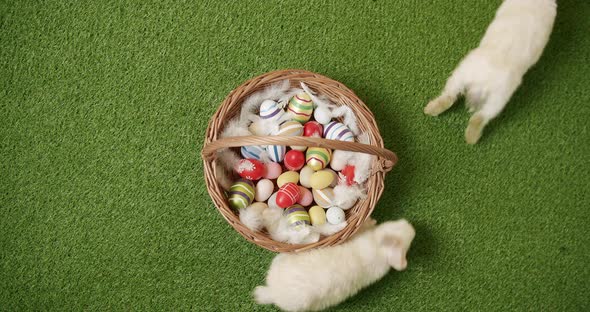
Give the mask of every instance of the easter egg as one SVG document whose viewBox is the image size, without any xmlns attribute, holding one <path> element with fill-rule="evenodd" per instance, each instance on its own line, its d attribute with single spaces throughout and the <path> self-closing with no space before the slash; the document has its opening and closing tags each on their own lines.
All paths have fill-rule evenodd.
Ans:
<svg viewBox="0 0 590 312">
<path fill-rule="evenodd" d="M 305 157 L 303 153 L 303 152 L 296 150 L 290 150 L 290 151 L 286 153 L 284 160 L 285 167 L 290 170 L 298 170 L 302 168 L 305 163 Z"/>
<path fill-rule="evenodd" d="M 297 203 L 305 207 L 310 205 L 313 201 L 313 197 L 312 192 L 308 189 L 302 186 L 298 186 L 300 190 L 300 197 Z"/>
<path fill-rule="evenodd" d="M 263 176 L 265 172 L 265 168 L 264 164 L 259 161 L 255 159 L 242 159 L 235 165 L 235 170 L 242 178 L 250 180 L 258 180 Z"/>
<path fill-rule="evenodd" d="M 303 135 L 304 131 L 304 126 L 300 123 L 296 121 L 287 121 L 282 124 L 281 125 L 277 134 L 277 135 L 282 136 L 299 136 Z"/>
<path fill-rule="evenodd" d="M 234 209 L 242 209 L 247 207 L 251 204 L 254 199 L 255 195 L 255 190 L 253 182 L 249 180 L 244 179 L 240 179 L 233 184 L 230 188 L 228 196 L 229 205 Z"/>
<path fill-rule="evenodd" d="M 316 203 L 318 205 L 324 208 L 328 208 L 332 206 L 333 205 L 334 197 L 334 193 L 332 188 L 325 188 L 320 190 L 314 189 L 312 191 L 313 196 Z"/>
<path fill-rule="evenodd" d="M 337 207 L 332 207 L 327 210 L 326 214 L 326 218 L 329 223 L 334 225 L 339 224 L 345 221 L 345 214 L 343 210 L 341 208 Z"/>
<path fill-rule="evenodd" d="M 345 183 L 350 186 L 351 185 L 355 183 L 354 180 L 355 174 L 354 176 L 355 167 L 351 165 L 346 165 L 341 171 L 339 174 L 339 178 L 342 182 L 340 183 Z"/>
<path fill-rule="evenodd" d="M 311 176 L 310 180 L 310 184 L 313 189 L 323 189 L 328 187 L 332 183 L 334 179 L 334 175 L 330 172 L 321 170 L 316 172 Z"/>
<path fill-rule="evenodd" d="M 287 121 L 282 124 L 277 135 L 282 136 L 300 136 L 302 135 L 304 130 L 304 126 L 300 123 L 296 121 Z M 291 148 L 295 150 L 303 151 L 308 147 L 302 146 L 291 146 Z"/>
<path fill-rule="evenodd" d="M 276 202 L 278 206 L 282 208 L 286 208 L 295 204 L 299 199 L 301 194 L 298 186 L 294 183 L 289 182 L 280 187 L 277 193 Z"/>
<path fill-rule="evenodd" d="M 256 211 L 261 212 L 265 209 L 269 207 L 268 206 L 266 203 L 262 202 L 255 202 L 251 204 L 250 207 Z"/>
<path fill-rule="evenodd" d="M 273 120 L 275 120 L 281 118 L 284 113 L 285 113 L 283 109 L 275 102 L 271 100 L 267 100 L 263 101 L 260 107 L 260 112 L 259 114 L 262 119 Z"/>
<path fill-rule="evenodd" d="M 282 172 L 282 167 L 279 163 L 275 162 L 265 163 L 266 167 L 266 171 L 264 175 L 263 174 L 263 178 L 268 179 L 275 179 L 279 177 Z"/>
<path fill-rule="evenodd" d="M 249 132 L 254 135 L 264 135 L 264 130 L 262 124 L 263 123 L 256 123 L 252 122 L 248 127 Z"/>
<path fill-rule="evenodd" d="M 338 122 L 333 121 L 329 123 L 324 127 L 324 138 L 328 139 L 354 142 L 354 135 L 350 129 L 343 124 Z"/>
<path fill-rule="evenodd" d="M 331 154 L 331 150 L 326 148 L 316 147 L 311 147 L 307 149 L 306 156 L 306 161 L 307 165 L 311 167 L 314 171 L 320 170 L 326 167 L 326 165 L 330 162 Z"/>
<path fill-rule="evenodd" d="M 310 181 L 311 176 L 315 173 L 315 171 L 312 167 L 305 165 L 300 171 L 300 176 L 299 183 L 303 186 L 307 188 L 311 188 Z"/>
<path fill-rule="evenodd" d="M 311 224 L 314 225 L 321 225 L 326 223 L 326 214 L 325 209 L 319 206 L 314 206 L 309 209 L 308 213 L 310 217 Z"/>
<path fill-rule="evenodd" d="M 317 107 L 314 112 L 314 119 L 321 124 L 324 125 L 328 124 L 331 120 L 331 113 L 329 109 L 324 107 Z"/>
<path fill-rule="evenodd" d="M 333 170 L 337 171 L 341 171 L 346 166 L 348 159 L 349 155 L 350 154 L 345 151 L 339 150 L 335 150 L 332 155 L 330 163 L 330 166 Z"/>
<path fill-rule="evenodd" d="M 323 133 L 323 127 L 319 122 L 315 121 L 310 121 L 306 123 L 305 123 L 303 127 L 303 135 L 307 137 L 322 137 Z"/>
<path fill-rule="evenodd" d="M 339 175 L 334 170 L 327 168 L 320 170 L 323 171 L 328 172 L 333 176 L 333 180 L 332 183 L 328 186 L 331 187 L 335 187 L 338 183 L 339 179 Z M 267 166 L 267 171 L 268 169 L 268 164 Z"/>
<path fill-rule="evenodd" d="M 310 97 L 307 93 L 303 92 L 296 95 L 290 100 L 288 105 L 287 110 L 293 114 L 293 120 L 298 121 L 296 122 L 304 123 L 310 119 L 313 112 L 313 103 Z"/>
<path fill-rule="evenodd" d="M 311 221 L 310 216 L 306 210 L 300 205 L 294 205 L 284 210 L 283 214 L 287 217 L 288 224 L 296 229 L 300 228 L 304 225 L 310 225 Z"/>
<path fill-rule="evenodd" d="M 284 184 L 288 183 L 292 183 L 296 184 L 299 180 L 299 173 L 295 171 L 286 171 L 279 176 L 277 180 L 277 184 L 279 188 L 283 186 Z"/>
<path fill-rule="evenodd" d="M 282 162 L 284 158 L 284 156 L 286 152 L 286 146 L 278 145 L 268 145 L 266 147 L 268 154 L 270 160 L 274 162 Z"/>
<path fill-rule="evenodd" d="M 262 156 L 266 151 L 266 147 L 264 146 L 242 146 L 241 149 L 241 154 L 244 158 L 248 158 L 252 159 L 261 160 Z"/>
<path fill-rule="evenodd" d="M 269 208 L 278 209 L 280 209 L 281 208 L 277 205 L 276 200 L 278 193 L 279 192 L 274 192 L 270 197 L 267 202 Z"/>
<path fill-rule="evenodd" d="M 261 202 L 263 202 L 267 200 L 272 194 L 274 190 L 274 184 L 271 180 L 267 179 L 261 179 L 256 185 L 256 190 L 255 197 L 256 201 Z"/>
</svg>

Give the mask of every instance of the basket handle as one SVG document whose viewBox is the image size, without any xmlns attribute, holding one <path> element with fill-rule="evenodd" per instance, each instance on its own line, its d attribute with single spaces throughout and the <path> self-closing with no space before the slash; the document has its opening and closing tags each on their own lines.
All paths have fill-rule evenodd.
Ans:
<svg viewBox="0 0 590 312">
<path fill-rule="evenodd" d="M 334 150 L 341 150 L 371 154 L 375 155 L 381 158 L 378 162 L 376 169 L 383 172 L 389 172 L 398 160 L 397 155 L 393 152 L 384 148 L 366 144 L 313 137 L 291 136 L 237 136 L 217 140 L 212 142 L 206 143 L 202 150 L 201 156 L 206 162 L 214 159 L 218 150 L 225 148 L 258 145 L 283 145 L 296 146 L 319 147 L 328 148 Z"/>
</svg>

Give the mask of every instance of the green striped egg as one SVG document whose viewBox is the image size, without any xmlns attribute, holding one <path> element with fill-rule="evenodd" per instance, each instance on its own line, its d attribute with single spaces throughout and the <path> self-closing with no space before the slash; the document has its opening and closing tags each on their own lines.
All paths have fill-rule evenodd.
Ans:
<svg viewBox="0 0 590 312">
<path fill-rule="evenodd" d="M 306 152 L 306 161 L 307 165 L 311 167 L 315 171 L 317 171 L 325 168 L 330 161 L 331 157 L 331 150 L 326 148 L 316 147 L 309 147 Z"/>
<path fill-rule="evenodd" d="M 283 213 L 287 218 L 288 222 L 290 226 L 296 229 L 300 229 L 304 225 L 310 225 L 311 221 L 310 217 L 308 213 L 302 205 L 296 204 L 286 209 Z"/>
<path fill-rule="evenodd" d="M 243 179 L 239 179 L 231 186 L 229 191 L 228 198 L 229 204 L 232 208 L 237 210 L 242 209 L 247 207 L 251 204 L 254 199 L 255 195 L 255 189 L 253 181 Z"/>
<path fill-rule="evenodd" d="M 334 198 L 334 193 L 332 188 L 328 187 L 320 190 L 313 189 L 312 192 L 313 197 L 316 204 L 317 205 L 326 208 L 333 206 Z"/>
<path fill-rule="evenodd" d="M 313 113 L 313 103 L 310 97 L 307 93 L 303 92 L 296 95 L 290 100 L 287 109 L 293 116 L 292 119 L 298 122 L 303 123 L 307 122 L 310 118 Z"/>
</svg>

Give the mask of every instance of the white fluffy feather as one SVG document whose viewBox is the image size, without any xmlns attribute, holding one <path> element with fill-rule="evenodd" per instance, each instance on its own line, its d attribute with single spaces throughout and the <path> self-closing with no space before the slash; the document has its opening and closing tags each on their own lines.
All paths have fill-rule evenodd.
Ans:
<svg viewBox="0 0 590 312">
<path fill-rule="evenodd" d="M 345 184 L 341 184 L 336 186 L 333 190 L 334 194 L 334 205 L 344 210 L 350 209 L 358 200 L 366 197 L 366 190 L 359 185 L 358 184 L 349 186 Z"/>
<path fill-rule="evenodd" d="M 263 222 L 262 213 L 264 208 L 259 206 L 249 206 L 243 209 L 240 209 L 239 217 L 241 222 L 252 231 L 257 231 L 261 230 L 263 226 Z"/>
<path fill-rule="evenodd" d="M 284 80 L 272 84 L 264 89 L 260 91 L 254 93 L 247 98 L 242 104 L 241 112 L 240 117 L 241 122 L 245 122 L 249 121 L 254 113 L 259 107 L 264 100 L 273 100 L 277 101 L 289 91 L 290 85 L 288 80 Z"/>
<path fill-rule="evenodd" d="M 314 92 L 303 82 L 300 83 L 300 84 L 303 90 L 309 95 L 312 100 L 312 101 L 316 107 L 322 107 L 326 108 L 331 109 L 336 107 L 336 105 L 332 103 L 326 98 L 322 96 L 320 97 L 316 96 Z"/>
<path fill-rule="evenodd" d="M 342 117 L 343 118 L 343 122 L 342 123 L 348 127 L 355 135 L 359 135 L 359 130 L 358 128 L 355 114 L 349 106 L 342 105 L 332 109 L 331 114 L 332 118 L 338 118 Z"/>
</svg>

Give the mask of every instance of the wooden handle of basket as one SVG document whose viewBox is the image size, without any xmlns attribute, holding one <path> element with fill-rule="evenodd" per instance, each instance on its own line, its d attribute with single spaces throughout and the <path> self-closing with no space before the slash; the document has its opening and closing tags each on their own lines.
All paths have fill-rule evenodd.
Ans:
<svg viewBox="0 0 590 312">
<path fill-rule="evenodd" d="M 379 165 L 382 171 L 387 172 L 391 170 L 398 160 L 397 155 L 393 152 L 384 148 L 371 145 L 354 142 L 350 142 L 312 137 L 290 136 L 238 136 L 221 139 L 205 144 L 201 153 L 203 160 L 210 160 L 214 159 L 218 150 L 225 148 L 258 145 L 275 145 L 296 146 L 319 147 L 328 148 L 334 150 L 341 150 L 371 154 L 381 157 L 382 159 Z"/>
</svg>

